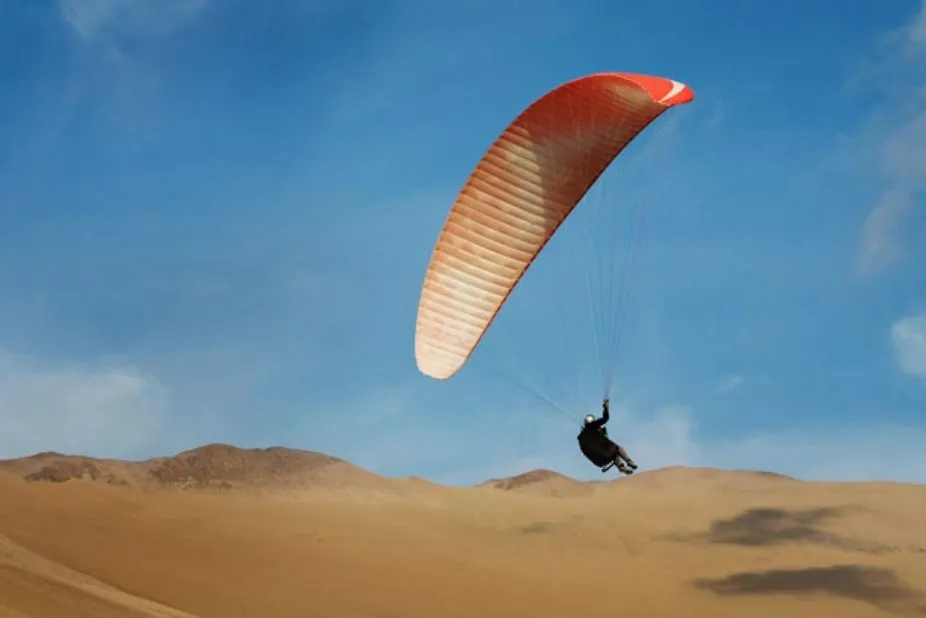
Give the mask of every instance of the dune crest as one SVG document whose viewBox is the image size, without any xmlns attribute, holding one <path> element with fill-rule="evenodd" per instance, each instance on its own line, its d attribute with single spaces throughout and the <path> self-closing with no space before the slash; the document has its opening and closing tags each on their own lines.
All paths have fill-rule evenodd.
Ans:
<svg viewBox="0 0 926 618">
<path fill-rule="evenodd" d="M 16 612 L 18 616 L 53 615 L 93 618 L 105 616 L 130 616 L 134 618 L 197 618 L 195 615 L 121 591 L 92 577 L 51 561 L 21 546 L 0 534 L 0 599 L 0 616 L 5 605 L 14 603 L 29 613 Z"/>
</svg>

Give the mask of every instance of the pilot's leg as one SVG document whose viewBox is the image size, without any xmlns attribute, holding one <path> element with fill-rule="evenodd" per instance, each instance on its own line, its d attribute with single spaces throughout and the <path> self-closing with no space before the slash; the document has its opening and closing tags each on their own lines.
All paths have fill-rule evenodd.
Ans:
<svg viewBox="0 0 926 618">
<path fill-rule="evenodd" d="M 620 445 L 616 444 L 618 452 L 618 457 L 623 460 L 630 469 L 636 470 L 638 466 L 630 457 L 624 448 Z"/>
</svg>

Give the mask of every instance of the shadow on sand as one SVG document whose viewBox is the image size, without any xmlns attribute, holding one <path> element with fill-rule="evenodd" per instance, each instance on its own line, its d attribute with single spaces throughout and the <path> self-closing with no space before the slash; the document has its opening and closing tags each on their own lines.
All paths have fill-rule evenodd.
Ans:
<svg viewBox="0 0 926 618">
<path fill-rule="evenodd" d="M 859 507 L 846 506 L 799 510 L 789 510 L 777 508 L 756 508 L 747 510 L 731 518 L 714 521 L 706 531 L 682 535 L 672 535 L 672 540 L 684 542 L 702 542 L 750 547 L 764 547 L 794 543 L 806 543 L 849 551 L 875 555 L 895 553 L 925 553 L 926 549 L 912 545 L 904 547 L 848 538 L 825 530 L 826 525 L 837 518 L 864 511 Z"/>
<path fill-rule="evenodd" d="M 905 584 L 892 570 L 858 565 L 837 565 L 835 566 L 736 573 L 725 578 L 696 580 L 693 586 L 723 596 L 784 594 L 797 595 L 825 594 L 865 602 L 882 610 L 907 616 L 926 615 L 926 596 Z"/>
<path fill-rule="evenodd" d="M 827 544 L 831 543 L 834 536 L 821 529 L 827 522 L 849 513 L 852 509 L 847 507 L 787 511 L 776 508 L 756 508 L 745 511 L 729 519 L 715 520 L 707 531 L 697 535 L 700 539 L 715 543 L 760 547 L 799 541 Z"/>
</svg>

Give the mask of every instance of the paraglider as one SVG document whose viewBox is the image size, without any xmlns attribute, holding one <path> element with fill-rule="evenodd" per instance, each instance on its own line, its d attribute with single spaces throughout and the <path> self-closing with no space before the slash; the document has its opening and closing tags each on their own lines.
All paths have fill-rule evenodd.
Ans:
<svg viewBox="0 0 926 618">
<path fill-rule="evenodd" d="M 596 419 L 593 415 L 587 415 L 584 420 L 583 427 L 577 437 L 581 451 L 592 463 L 601 468 L 604 473 L 613 466 L 625 474 L 631 474 L 639 467 L 630 457 L 624 448 L 609 438 L 605 425 L 610 420 L 609 399 L 605 398 L 602 403 L 602 416 Z"/>
<path fill-rule="evenodd" d="M 522 277 L 596 180 L 635 137 L 666 110 L 693 101 L 694 93 L 687 85 L 671 79 L 632 73 L 606 72 L 581 77 L 557 87 L 531 104 L 506 128 L 482 158 L 458 194 L 441 229 L 427 269 L 418 307 L 415 338 L 415 358 L 420 372 L 442 381 L 455 375 L 469 359 Z"/>
</svg>

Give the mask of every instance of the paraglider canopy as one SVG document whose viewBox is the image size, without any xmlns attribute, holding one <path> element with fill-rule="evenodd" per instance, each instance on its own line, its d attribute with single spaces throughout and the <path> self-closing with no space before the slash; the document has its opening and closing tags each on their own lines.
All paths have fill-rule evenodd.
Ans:
<svg viewBox="0 0 926 618">
<path fill-rule="evenodd" d="M 482 158 L 459 193 L 442 228 L 428 266 L 419 302 L 415 340 L 416 363 L 421 372 L 435 379 L 449 379 L 466 363 L 523 275 L 596 180 L 633 139 L 667 109 L 693 101 L 693 91 L 685 84 L 666 78 L 630 73 L 597 73 L 565 83 L 536 100 L 509 125 Z"/>
</svg>

